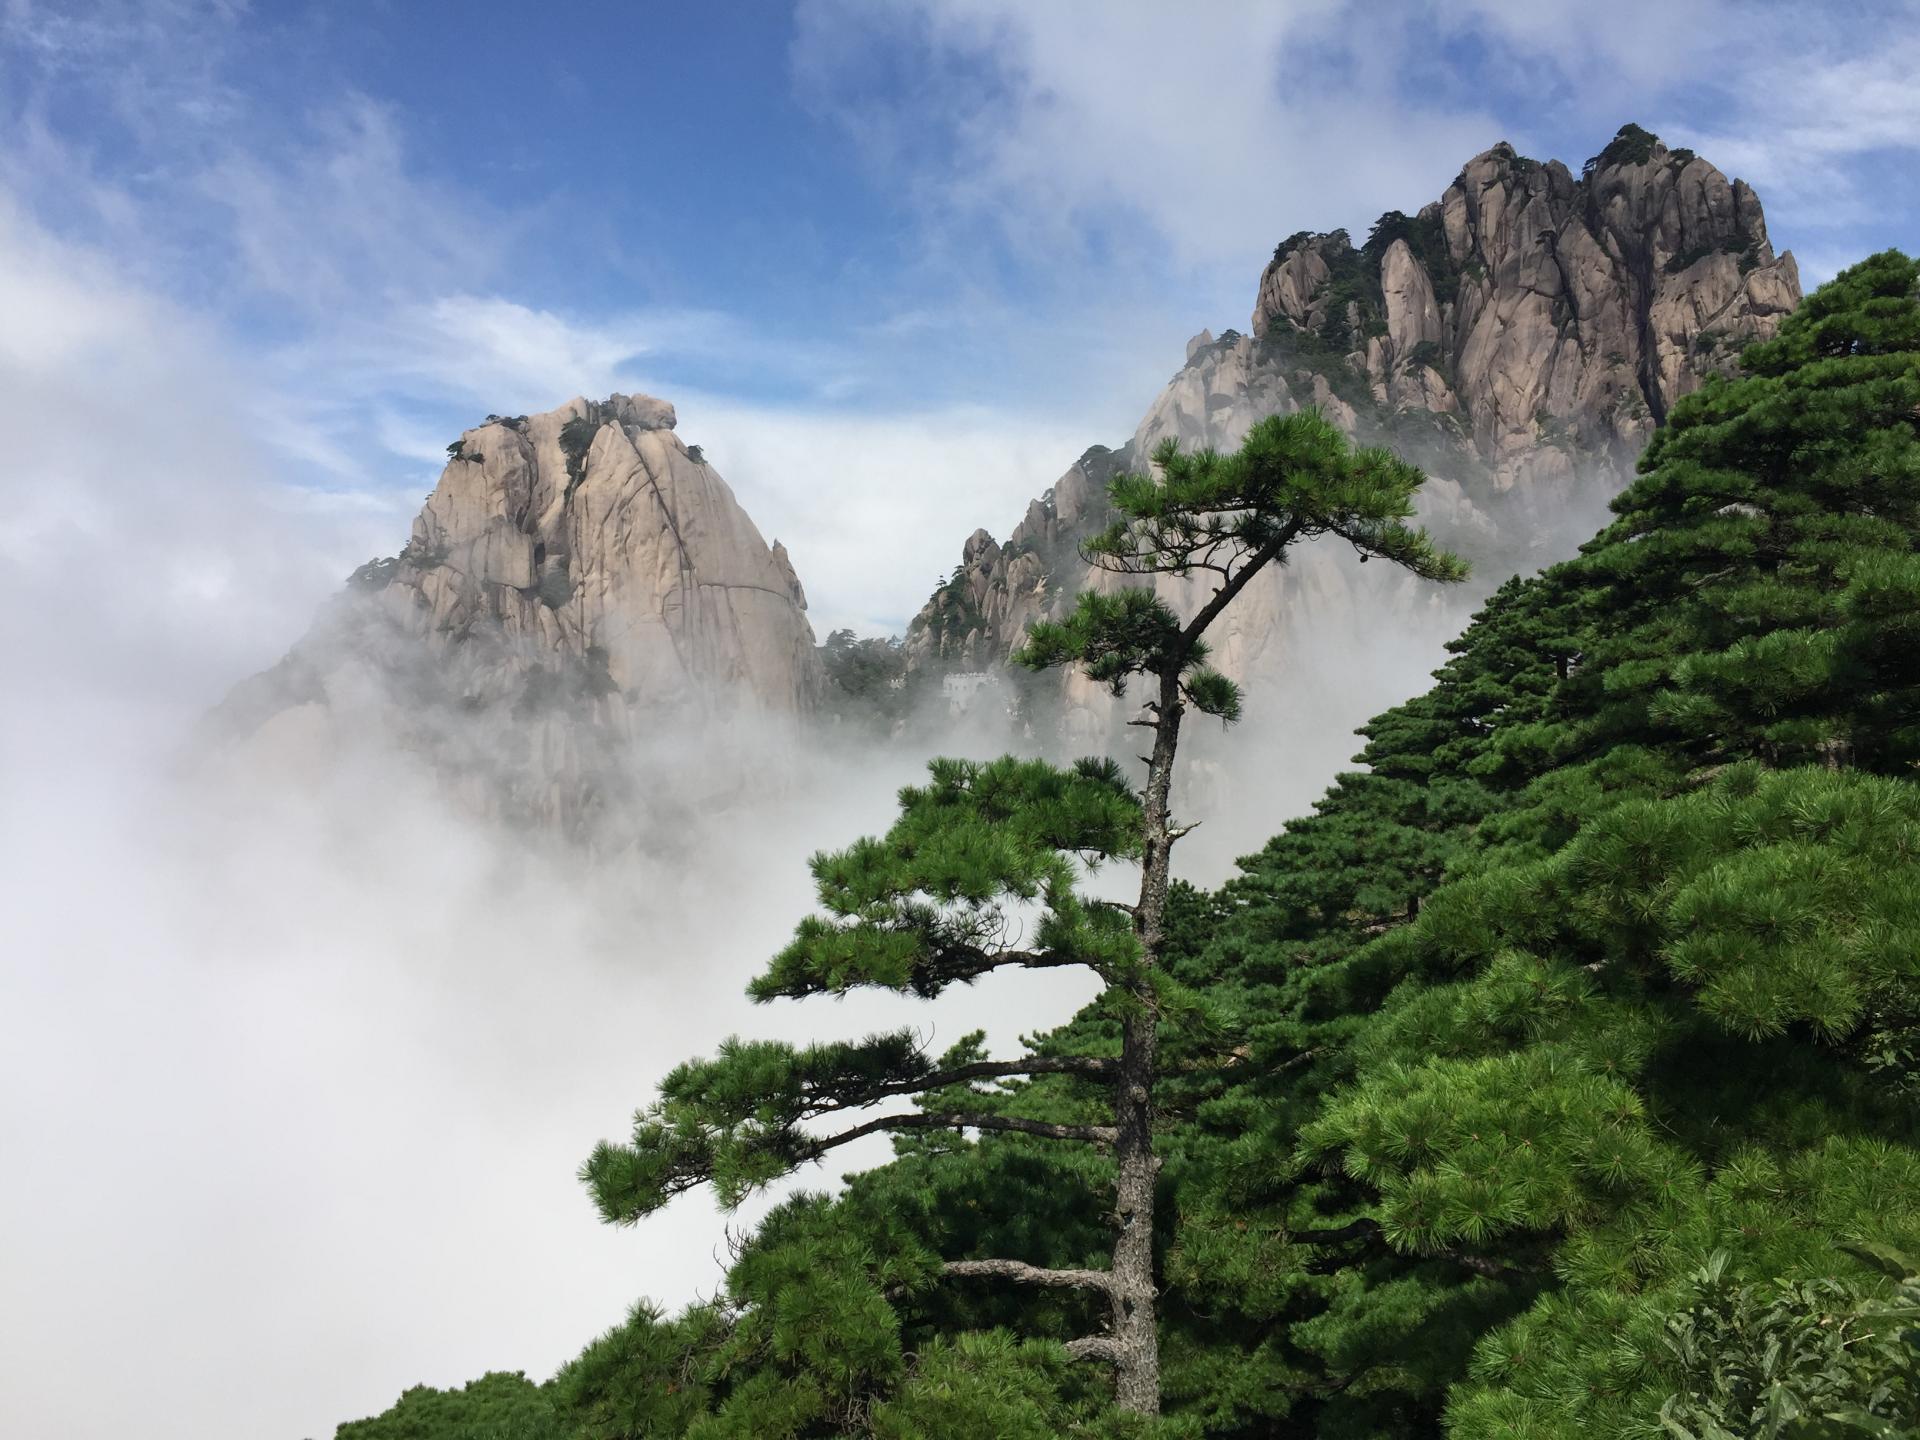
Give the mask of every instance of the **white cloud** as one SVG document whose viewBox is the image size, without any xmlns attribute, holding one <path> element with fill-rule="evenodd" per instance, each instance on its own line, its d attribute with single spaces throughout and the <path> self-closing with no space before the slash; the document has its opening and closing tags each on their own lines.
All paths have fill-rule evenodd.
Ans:
<svg viewBox="0 0 1920 1440">
<path fill-rule="evenodd" d="M 1632 117 L 1617 113 L 1621 105 L 1675 81 L 1699 84 L 1701 55 L 1738 43 L 1764 19 L 1758 7 L 1721 0 L 1616 0 L 1601 6 L 1585 0 L 1426 0 L 1403 11 L 1454 37 L 1474 35 L 1505 49 L 1508 81 L 1520 95 L 1575 105 L 1588 112 L 1603 109 L 1615 125 Z M 1357 43 L 1368 43 L 1364 25 L 1372 8 L 1347 0 L 1347 16 L 1363 23 L 1355 28 Z"/>
<path fill-rule="evenodd" d="M 1916 198 L 1908 187 L 1889 214 L 1887 154 L 1920 149 L 1920 4 L 1888 0 L 1814 14 L 1801 5 L 1662 0 L 1478 0 L 1381 4 L 1334 0 L 1177 7 L 1150 4 L 937 0 L 881 7 L 864 0 L 802 0 L 793 58 L 797 86 L 817 111 L 836 119 L 923 218 L 931 273 L 982 274 L 981 227 L 995 232 L 1060 295 L 1085 303 L 1076 281 L 1091 274 L 1115 304 L 1134 304 L 1173 276 L 1189 295 L 1249 290 L 1263 249 L 1294 229 L 1360 228 L 1386 208 L 1409 208 L 1436 196 L 1462 160 L 1500 137 L 1578 166 L 1581 135 L 1597 150 L 1617 124 L 1636 119 L 1757 184 L 1784 243 L 1862 229 L 1869 245 L 1899 236 Z M 1470 81 L 1455 62 L 1474 56 Z"/>
<path fill-rule="evenodd" d="M 519 221 L 483 196 L 414 172 L 393 110 L 360 95 L 347 94 L 319 112 L 311 132 L 271 148 L 252 148 L 236 141 L 212 153 L 191 180 L 200 202 L 227 217 L 217 232 L 234 253 L 236 283 L 298 311 L 359 313 L 419 296 L 457 290 L 494 275 L 513 246 Z"/>
<path fill-rule="evenodd" d="M 1050 487 L 1092 441 L 1081 423 L 946 406 L 912 414 L 871 415 L 776 411 L 697 395 L 679 406 L 682 437 L 701 444 L 768 540 L 785 543 L 807 591 L 817 635 L 845 625 L 863 633 L 901 633 L 912 614 L 959 560 L 961 543 L 976 528 L 985 527 L 1003 540 L 1034 497 Z"/>
<path fill-rule="evenodd" d="M 11 318 L 0 344 L 0 430 L 9 435 L 9 461 L 0 474 L 0 606 L 16 617 L 6 634 L 16 668 L 57 662 L 56 642 L 84 644 L 100 681 L 124 691 L 148 684 L 221 686 L 271 658 L 335 584 L 348 557 L 365 555 L 372 527 L 364 516 L 344 515 L 294 528 L 271 455 L 249 423 L 268 406 L 244 367 L 229 360 L 227 337 L 186 311 L 130 283 L 109 258 L 51 237 L 0 196 L 0 311 Z M 195 639 L 191 674 L 171 675 L 136 621 L 161 617 Z M 227 603 L 227 593 L 236 584 L 256 598 L 244 608 Z M 59 626 L 16 623 L 17 617 L 58 615 Z M 148 615 L 157 593 L 180 601 Z"/>
<path fill-rule="evenodd" d="M 1437 191 L 1463 157 L 1489 143 L 1495 124 L 1485 111 L 1435 111 L 1387 92 L 1384 76 L 1368 76 L 1365 85 L 1281 83 L 1290 50 L 1321 45 L 1339 0 L 1208 8 L 1098 3 L 1027 5 L 1008 0 L 931 0 L 900 10 L 849 0 L 809 0 L 800 7 L 794 66 L 803 94 L 867 141 L 878 164 L 911 167 L 909 194 L 934 210 L 933 229 L 950 215 L 992 215 L 1027 253 L 1060 247 L 1079 258 L 1089 225 L 1114 229 L 1101 242 L 1128 251 L 1145 241 L 1166 247 L 1176 266 L 1228 264 L 1249 288 L 1248 263 L 1295 228 L 1363 224 L 1385 209 Z M 928 83 L 892 109 L 861 91 L 860 69 L 870 61 L 876 28 L 914 57 Z M 1390 24 L 1368 36 L 1392 46 Z M 927 124 L 946 127 L 944 137 L 915 133 Z"/>
<path fill-rule="evenodd" d="M 1723 119 L 1703 121 L 1675 132 L 1687 143 L 1756 185 L 1776 222 L 1812 228 L 1878 223 L 1900 230 L 1900 216 L 1889 213 L 1889 191 L 1882 181 L 1912 170 L 1912 155 L 1920 147 L 1920 15 L 1920 7 L 1906 11 L 1906 29 L 1890 25 L 1868 51 L 1816 42 L 1789 55 L 1758 53 L 1741 70 L 1740 100 Z M 1861 160 L 1875 167 L 1870 174 L 1855 168 Z M 1893 203 L 1913 203 L 1911 190 Z"/>
<path fill-rule="evenodd" d="M 496 295 L 449 293 L 416 300 L 379 313 L 354 318 L 317 342 L 292 347 L 277 359 L 286 376 L 320 375 L 323 388 L 354 404 L 397 394 L 477 405 L 473 423 L 490 410 L 545 408 L 578 393 L 603 393 L 637 381 L 643 364 L 664 354 L 708 356 L 751 348 L 741 324 L 722 313 L 682 311 L 631 312 L 578 320 Z"/>
</svg>

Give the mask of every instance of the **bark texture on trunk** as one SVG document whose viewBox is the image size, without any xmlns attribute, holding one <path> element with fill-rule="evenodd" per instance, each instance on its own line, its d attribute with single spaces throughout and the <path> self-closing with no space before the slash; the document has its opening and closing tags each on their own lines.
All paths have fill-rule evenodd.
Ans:
<svg viewBox="0 0 1920 1440">
<path fill-rule="evenodd" d="M 1116 1370 L 1116 1402 L 1124 1409 L 1147 1416 L 1160 1413 L 1160 1381 L 1154 1253 L 1155 1194 L 1159 1164 L 1153 1142 L 1153 1086 L 1157 1069 L 1158 1007 L 1148 972 L 1131 987 L 1133 1004 L 1126 1022 L 1115 1096 L 1116 1236 L 1112 1262 L 1112 1356 Z M 1170 814 L 1170 796 L 1183 705 L 1177 665 L 1160 676 L 1154 723 L 1155 738 L 1145 793 L 1141 887 L 1134 918 L 1144 973 L 1156 968 L 1163 945 L 1173 831 Z"/>
</svg>

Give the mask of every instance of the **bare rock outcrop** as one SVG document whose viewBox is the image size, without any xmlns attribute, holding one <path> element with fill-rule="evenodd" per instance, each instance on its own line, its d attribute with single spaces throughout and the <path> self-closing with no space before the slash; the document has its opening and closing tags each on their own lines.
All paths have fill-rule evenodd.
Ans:
<svg viewBox="0 0 1920 1440">
<path fill-rule="evenodd" d="M 1080 562 L 1076 544 L 1105 519 L 1104 480 L 1123 469 L 1145 468 L 1162 441 L 1232 450 L 1259 419 L 1312 405 L 1362 442 L 1388 444 L 1429 471 L 1422 518 L 1447 543 L 1476 559 L 1483 588 L 1567 553 L 1597 525 L 1657 424 L 1675 401 L 1730 364 L 1745 343 L 1771 334 L 1800 297 L 1793 256 L 1773 254 L 1757 196 L 1701 159 L 1629 125 L 1575 177 L 1562 163 L 1528 161 L 1503 143 L 1470 160 L 1441 198 L 1412 215 L 1389 211 L 1359 248 L 1342 232 L 1294 235 L 1278 246 L 1258 285 L 1250 335 L 1202 332 L 1125 446 L 1089 451 L 1029 512 L 1002 547 L 978 531 L 951 580 L 915 618 L 907 639 L 910 665 L 971 671 L 1002 663 L 1033 618 L 1061 614 L 1081 587 L 1117 583 Z M 1401 641 L 1434 646 L 1460 622 L 1468 597 L 1443 598 L 1375 566 L 1363 573 L 1312 547 L 1255 582 L 1218 638 L 1216 661 L 1237 679 L 1282 690 L 1285 706 L 1310 708 L 1348 684 L 1358 647 Z M 1111 701 L 1066 685 L 1067 730 L 1097 739 L 1114 721 Z M 1183 586 L 1163 587 L 1179 607 L 1199 603 Z"/>
<path fill-rule="evenodd" d="M 632 777 L 631 752 L 729 724 L 803 716 L 817 705 L 824 683 L 801 583 L 783 546 L 768 546 L 716 470 L 674 433 L 674 407 L 652 397 L 616 394 L 599 403 L 576 398 L 542 415 L 492 418 L 462 435 L 400 554 L 356 570 L 344 594 L 279 666 L 238 686 L 214 719 L 228 733 L 258 738 L 372 709 L 484 807 L 580 831 Z"/>
<path fill-rule="evenodd" d="M 1394 409 L 1461 414 L 1494 486 L 1504 489 L 1567 468 L 1535 459 L 1544 445 L 1599 458 L 1622 474 L 1675 401 L 1731 362 L 1744 344 L 1772 333 L 1801 293 L 1793 257 L 1773 254 L 1757 195 L 1688 150 L 1670 150 L 1645 131 L 1629 125 L 1576 177 L 1557 160 L 1538 164 L 1501 143 L 1471 160 L 1441 198 L 1411 216 L 1389 211 L 1358 250 L 1342 234 L 1293 237 L 1278 248 L 1260 283 L 1252 324 L 1257 338 L 1309 338 L 1351 353 L 1379 402 Z"/>
</svg>

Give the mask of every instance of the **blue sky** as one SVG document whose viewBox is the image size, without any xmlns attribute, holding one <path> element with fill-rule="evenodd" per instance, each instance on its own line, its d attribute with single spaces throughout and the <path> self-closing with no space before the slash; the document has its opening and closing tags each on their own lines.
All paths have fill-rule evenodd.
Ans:
<svg viewBox="0 0 1920 1440">
<path fill-rule="evenodd" d="M 977 523 L 999 532 L 1088 444 L 1123 438 L 1200 327 L 1243 326 L 1266 253 L 1293 229 L 1347 227 L 1436 198 L 1465 158 L 1499 139 L 1576 166 L 1630 118 L 1752 180 L 1809 282 L 1885 244 L 1920 245 L 1920 7 L 1910 3 L 1783 5 L 1727 0 L 1483 0 L 1179 6 L 983 0 L 799 0 L 792 4 L 227 3 L 0 0 L 0 327 L 0 424 L 44 428 L 49 412 L 98 413 L 105 385 L 120 427 L 145 433 L 148 471 L 169 476 L 134 506 L 93 430 L 25 449 L 0 552 L 32 564 L 54 530 L 119 544 L 172 531 L 180 516 L 153 498 L 217 484 L 294 522 L 310 544 L 275 563 L 290 608 L 310 605 L 357 559 L 397 548 L 448 440 L 486 413 L 548 408 L 573 394 L 640 388 L 670 399 L 768 535 L 785 538 L 813 597 L 816 626 L 900 627 Z M 202 566 L 182 602 L 216 607 L 246 580 L 244 557 Z"/>
</svg>

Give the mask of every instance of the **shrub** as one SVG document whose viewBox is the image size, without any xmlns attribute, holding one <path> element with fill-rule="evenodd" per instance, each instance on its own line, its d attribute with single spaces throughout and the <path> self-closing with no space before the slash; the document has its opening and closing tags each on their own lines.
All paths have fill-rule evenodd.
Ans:
<svg viewBox="0 0 1920 1440">
<path fill-rule="evenodd" d="M 587 455 L 601 427 L 593 407 L 589 407 L 589 414 L 571 419 L 561 429 L 559 443 L 565 457 L 569 479 L 569 492 L 584 480 Z"/>
<path fill-rule="evenodd" d="M 1582 172 L 1589 176 L 1597 169 L 1603 167 L 1646 164 L 1652 159 L 1655 148 L 1660 144 L 1658 136 L 1630 122 L 1621 127 L 1613 139 L 1601 153 L 1589 160 Z"/>
</svg>

